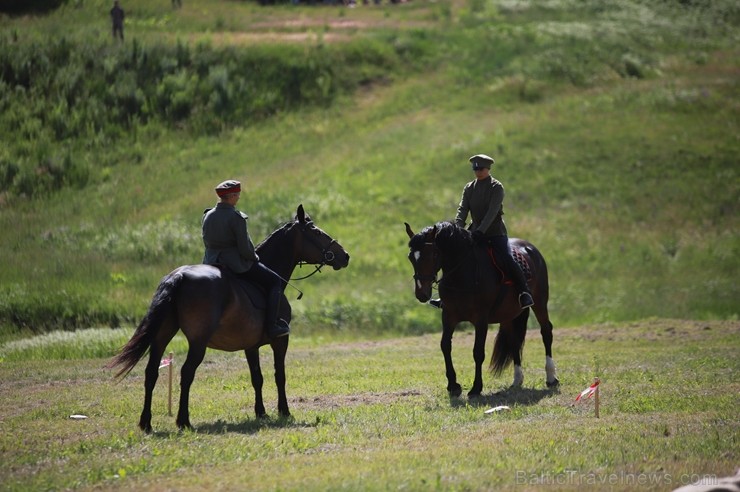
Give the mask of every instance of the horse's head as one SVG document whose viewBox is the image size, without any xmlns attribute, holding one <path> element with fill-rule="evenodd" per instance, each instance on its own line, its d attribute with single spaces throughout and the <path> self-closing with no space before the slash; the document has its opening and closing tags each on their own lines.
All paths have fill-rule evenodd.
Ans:
<svg viewBox="0 0 740 492">
<path fill-rule="evenodd" d="M 305 212 L 302 205 L 298 205 L 295 221 L 292 227 L 299 232 L 296 243 L 296 255 L 299 263 L 304 263 L 322 266 L 327 264 L 337 270 L 348 266 L 350 256 L 338 242 L 314 224 L 310 217 Z"/>
<path fill-rule="evenodd" d="M 431 226 L 427 227 L 418 234 L 415 235 L 408 223 L 405 223 L 407 233 L 410 239 L 409 244 L 409 250 L 408 258 L 414 268 L 415 292 L 416 298 L 421 302 L 426 302 L 430 300 L 432 296 L 432 288 L 437 282 L 437 273 L 441 267 L 441 257 L 435 243 L 436 236 L 438 231 L 437 226 Z"/>
</svg>

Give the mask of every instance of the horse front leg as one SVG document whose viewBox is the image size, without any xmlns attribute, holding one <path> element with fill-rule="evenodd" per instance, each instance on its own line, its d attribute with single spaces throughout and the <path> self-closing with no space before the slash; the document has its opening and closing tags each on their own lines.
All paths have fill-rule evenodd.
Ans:
<svg viewBox="0 0 740 492">
<path fill-rule="evenodd" d="M 482 367 L 485 357 L 485 342 L 486 342 L 488 326 L 485 320 L 478 322 L 475 326 L 475 339 L 473 351 L 473 356 L 475 364 L 475 376 L 473 385 L 471 389 L 468 393 L 468 398 L 480 396 L 483 388 L 482 375 Z"/>
<path fill-rule="evenodd" d="M 452 350 L 452 337 L 454 332 L 455 326 L 447 317 L 443 311 L 443 331 L 440 346 L 445 362 L 446 375 L 448 382 L 447 389 L 450 395 L 454 397 L 459 397 L 462 392 L 462 388 L 457 382 L 451 354 Z"/>
<path fill-rule="evenodd" d="M 276 339 L 271 345 L 274 356 L 274 361 L 275 379 L 278 395 L 278 408 L 279 414 L 283 417 L 289 417 L 290 413 L 287 400 L 286 388 L 285 359 L 288 347 L 289 339 L 289 335 Z"/>
<path fill-rule="evenodd" d="M 250 350 L 245 350 L 245 353 L 250 372 L 251 383 L 254 389 L 255 399 L 254 410 L 257 418 L 263 418 L 267 416 L 263 402 L 262 390 L 263 386 L 263 377 L 260 364 L 258 347 Z"/>
</svg>

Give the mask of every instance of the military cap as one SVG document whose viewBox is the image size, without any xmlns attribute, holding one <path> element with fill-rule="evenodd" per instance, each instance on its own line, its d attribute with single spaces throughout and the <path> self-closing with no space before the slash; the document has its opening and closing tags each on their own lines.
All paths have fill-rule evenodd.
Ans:
<svg viewBox="0 0 740 492">
<path fill-rule="evenodd" d="M 236 193 L 240 193 L 241 189 L 240 182 L 235 180 L 228 180 L 223 182 L 216 186 L 215 190 L 218 196 L 221 197 L 230 194 Z"/>
<path fill-rule="evenodd" d="M 472 168 L 475 170 L 483 168 L 488 168 L 489 170 L 495 162 L 493 158 L 487 155 L 483 154 L 478 154 L 468 158 L 472 165 Z"/>
</svg>

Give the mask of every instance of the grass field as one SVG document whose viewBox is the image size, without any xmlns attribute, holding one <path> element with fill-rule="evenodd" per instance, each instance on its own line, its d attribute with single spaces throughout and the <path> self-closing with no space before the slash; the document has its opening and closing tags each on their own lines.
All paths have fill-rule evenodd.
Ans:
<svg viewBox="0 0 740 492">
<path fill-rule="evenodd" d="M 475 400 L 448 398 L 437 335 L 336 343 L 297 338 L 287 356 L 288 395 L 292 418 L 278 419 L 269 352 L 262 351 L 266 402 L 271 417 L 258 421 L 251 410 L 254 400 L 243 355 L 210 351 L 196 376 L 191 397 L 191 418 L 196 432 L 178 433 L 173 418 L 167 416 L 167 372 L 163 368 L 154 399 L 153 435 L 144 435 L 136 426 L 143 399 L 143 365 L 138 365 L 129 377 L 116 385 L 103 360 L 80 341 L 103 336 L 94 332 L 78 332 L 78 340 L 68 340 L 66 358 L 0 363 L 0 413 L 3 432 L 0 437 L 0 482 L 3 490 L 360 490 L 523 490 L 545 488 L 576 490 L 669 490 L 696 480 L 733 474 L 740 458 L 739 373 L 740 325 L 736 322 L 697 322 L 653 319 L 640 322 L 555 329 L 554 355 L 562 385 L 558 391 L 544 388 L 544 354 L 537 330 L 528 333 L 524 357 L 525 384 L 521 390 L 509 389 L 511 370 L 500 378 L 485 377 L 483 397 Z M 453 353 L 460 380 L 467 391 L 472 381 L 472 331 L 457 332 Z M 574 404 L 575 398 L 596 376 L 602 379 L 600 417 L 596 420 L 592 401 Z M 173 343 L 176 365 L 182 362 L 186 347 L 179 339 Z M 485 414 L 486 408 L 508 405 L 510 412 Z M 87 420 L 71 420 L 73 414 L 85 414 Z M 175 375 L 175 409 L 179 392 Z M 50 355 L 58 353 L 47 341 Z"/>
<path fill-rule="evenodd" d="M 0 430 L 0 491 L 46 490 L 668 490 L 702 479 L 734 474 L 740 461 L 740 233 L 740 7 L 732 0 L 516 0 L 415 0 L 396 5 L 278 5 L 262 8 L 248 1 L 188 0 L 176 11 L 166 1 L 126 0 L 126 42 L 118 46 L 109 38 L 108 0 L 72 0 L 53 12 L 0 19 Z M 306 293 L 300 302 L 288 291 L 294 314 L 287 370 L 291 419 L 278 419 L 269 352 L 262 350 L 266 404 L 272 417 L 257 421 L 244 355 L 209 351 L 190 392 L 193 432 L 180 433 L 167 413 L 165 369 L 155 392 L 152 436 L 136 428 L 143 401 L 143 364 L 119 384 L 104 366 L 143 316 L 160 277 L 180 265 L 201 262 L 200 215 L 214 203 L 213 185 L 229 177 L 246 185 L 240 206 L 250 217 L 250 232 L 257 242 L 291 217 L 299 204 L 352 255 L 348 269 L 325 272 L 297 285 Z M 527 332 L 523 389 L 507 389 L 513 376 L 485 377 L 481 399 L 449 399 L 439 344 L 439 312 L 414 300 L 404 221 L 416 229 L 453 217 L 463 184 L 472 178 L 466 158 L 480 151 L 495 156 L 494 174 L 506 185 L 506 219 L 510 235 L 530 239 L 543 253 L 549 266 L 555 359 L 562 385 L 558 391 L 545 389 L 544 355 L 537 328 Z M 465 393 L 473 382 L 472 333 L 463 325 L 453 341 L 456 369 Z M 601 418 L 594 418 L 592 401 L 574 405 L 574 398 L 598 376 L 602 381 Z M 169 344 L 179 368 L 188 346 L 179 335 Z M 510 412 L 485 414 L 486 408 L 508 405 Z"/>
</svg>

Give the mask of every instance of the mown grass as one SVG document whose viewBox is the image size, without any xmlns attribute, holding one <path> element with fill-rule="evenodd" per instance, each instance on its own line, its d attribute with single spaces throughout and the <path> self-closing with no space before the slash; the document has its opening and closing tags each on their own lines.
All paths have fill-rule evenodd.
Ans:
<svg viewBox="0 0 740 492">
<path fill-rule="evenodd" d="M 23 358 L 0 363 L 0 405 L 3 429 L 0 446 L 3 465 L 0 475 L 4 490 L 54 489 L 179 490 L 225 489 L 274 490 L 380 490 L 407 488 L 414 490 L 507 490 L 546 487 L 589 490 L 605 484 L 614 490 L 669 490 L 702 477 L 734 474 L 740 451 L 738 444 L 738 322 L 700 322 L 652 319 L 637 323 L 595 325 L 556 330 L 554 351 L 562 385 L 559 391 L 545 390 L 543 351 L 538 331 L 530 330 L 525 348 L 525 386 L 520 390 L 507 390 L 511 371 L 500 378 L 485 377 L 483 396 L 479 400 L 450 399 L 445 391 L 444 369 L 436 335 L 360 342 L 319 342 L 306 338 L 295 339 L 288 356 L 288 392 L 293 418 L 270 418 L 258 422 L 252 413 L 253 396 L 243 355 L 210 351 L 197 374 L 191 397 L 191 416 L 196 432 L 177 433 L 173 417 L 166 416 L 166 371 L 162 370 L 154 401 L 154 435 L 146 436 L 136 428 L 143 395 L 143 363 L 123 382 L 115 384 L 93 344 L 39 337 L 37 344 L 46 348 L 46 360 L 35 360 L 33 353 L 15 346 Z M 472 379 L 472 332 L 460 331 L 454 341 L 454 357 L 461 382 L 468 389 Z M 574 397 L 598 375 L 602 378 L 601 419 L 594 418 L 592 402 L 574 405 Z M 266 404 L 274 408 L 276 399 L 269 352 L 263 352 Z M 105 346 L 111 338 L 102 331 L 87 331 L 89 339 Z M 178 368 L 182 364 L 186 348 L 177 340 L 172 346 Z M 487 407 L 509 405 L 511 412 L 485 415 Z M 71 414 L 86 414 L 87 420 L 69 420 Z M 179 393 L 175 376 L 175 403 Z M 68 352 L 55 348 L 62 343 Z"/>
</svg>

